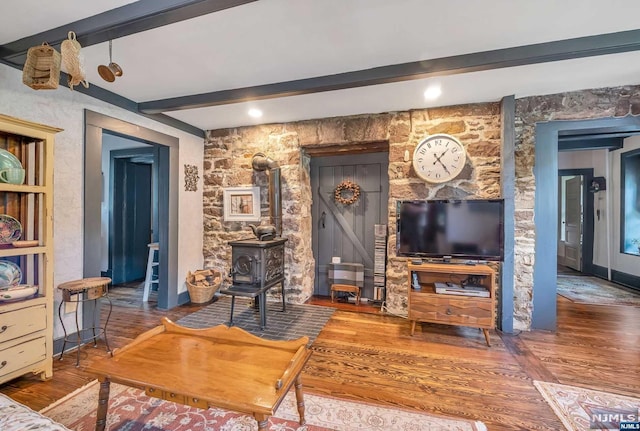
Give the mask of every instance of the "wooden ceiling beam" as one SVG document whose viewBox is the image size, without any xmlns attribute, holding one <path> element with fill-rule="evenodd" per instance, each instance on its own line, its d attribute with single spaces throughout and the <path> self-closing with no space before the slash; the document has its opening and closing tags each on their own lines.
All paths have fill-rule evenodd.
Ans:
<svg viewBox="0 0 640 431">
<path fill-rule="evenodd" d="M 332 156 L 354 154 L 381 152 L 389 152 L 389 141 L 372 141 L 370 142 L 361 142 L 338 144 L 321 144 L 306 146 L 304 146 L 304 152 L 311 157 Z"/>
<path fill-rule="evenodd" d="M 52 46 L 57 46 L 68 37 L 68 31 L 76 32 L 78 42 L 84 47 L 89 46 L 193 18 L 253 2 L 258 0 L 141 0 L 49 30 L 14 41 L 4 45 L 0 46 L 0 58 L 8 62 L 22 66 L 25 60 L 27 51 L 30 47 L 40 45 L 45 41 Z"/>
<path fill-rule="evenodd" d="M 231 89 L 145 102 L 140 103 L 140 111 L 148 113 L 153 113 L 191 109 L 260 100 L 308 94 L 433 77 L 489 70 L 526 65 L 640 50 L 640 30 L 625 31 L 515 47 L 398 64 L 336 74 L 242 88 Z"/>
</svg>

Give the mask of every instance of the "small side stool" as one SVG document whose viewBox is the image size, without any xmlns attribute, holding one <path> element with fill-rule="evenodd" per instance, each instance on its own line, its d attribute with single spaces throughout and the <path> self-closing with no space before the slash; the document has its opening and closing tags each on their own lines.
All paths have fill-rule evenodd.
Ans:
<svg viewBox="0 0 640 431">
<path fill-rule="evenodd" d="M 93 340 L 95 348 L 97 345 L 97 338 L 103 335 L 107 349 L 107 352 L 112 353 L 108 343 L 106 330 L 112 310 L 112 302 L 108 295 L 108 286 L 111 282 L 111 279 L 106 277 L 93 277 L 67 282 L 59 285 L 58 287 L 62 292 L 62 300 L 59 305 L 58 314 L 64 333 L 63 344 L 59 360 L 62 360 L 67 342 L 77 344 L 76 367 L 79 366 L 80 358 L 80 347 L 87 342 Z M 97 299 L 106 298 L 109 303 L 109 312 L 103 327 L 99 327 L 92 325 L 91 327 L 80 329 L 78 317 L 78 309 L 81 304 L 87 301 L 94 301 L 92 321 L 96 322 Z M 77 302 L 75 311 L 76 337 L 73 337 L 68 334 L 62 318 L 62 306 L 68 302 Z M 86 331 L 91 331 L 93 335 L 85 339 L 82 334 Z"/>
<path fill-rule="evenodd" d="M 331 302 L 334 303 L 334 292 L 347 292 L 356 294 L 356 304 L 359 305 L 360 303 L 361 288 L 359 286 L 342 284 L 331 284 Z"/>
<path fill-rule="evenodd" d="M 340 263 L 331 263 L 327 265 L 328 269 L 328 275 L 327 280 L 331 285 L 331 300 L 334 301 L 335 292 L 347 292 L 356 294 L 356 303 L 360 305 L 361 290 L 364 286 L 364 265 L 359 263 L 342 262 Z"/>
<path fill-rule="evenodd" d="M 148 246 L 149 250 L 147 266 L 143 294 L 143 302 L 148 302 L 149 295 L 152 283 L 159 284 L 158 276 L 154 277 L 154 268 L 158 266 L 159 262 L 156 258 L 159 251 L 159 243 L 155 242 L 156 243 L 149 243 Z"/>
</svg>

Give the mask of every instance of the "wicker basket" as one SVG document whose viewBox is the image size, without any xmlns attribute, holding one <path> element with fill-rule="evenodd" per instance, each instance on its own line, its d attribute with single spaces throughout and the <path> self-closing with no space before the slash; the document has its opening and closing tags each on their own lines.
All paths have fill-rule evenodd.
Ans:
<svg viewBox="0 0 640 431">
<path fill-rule="evenodd" d="M 199 270 L 192 273 L 189 271 L 186 278 L 186 282 L 191 302 L 194 303 L 205 303 L 210 301 L 221 285 L 222 277 L 220 272 L 216 270 Z M 195 279 L 197 278 L 201 279 L 198 281 Z"/>
<path fill-rule="evenodd" d="M 45 43 L 43 45 L 29 48 L 23 70 L 23 75 L 22 79 L 24 84 L 36 90 L 43 89 L 56 89 L 58 86 L 60 75 L 61 55 L 52 47 Z"/>
<path fill-rule="evenodd" d="M 68 38 L 61 43 L 61 51 L 62 63 L 68 76 L 68 84 L 70 89 L 73 90 L 73 87 L 82 84 L 85 88 L 89 87 L 84 68 L 84 56 L 81 51 L 81 46 L 76 39 L 76 34 L 71 30 L 68 34 Z"/>
</svg>

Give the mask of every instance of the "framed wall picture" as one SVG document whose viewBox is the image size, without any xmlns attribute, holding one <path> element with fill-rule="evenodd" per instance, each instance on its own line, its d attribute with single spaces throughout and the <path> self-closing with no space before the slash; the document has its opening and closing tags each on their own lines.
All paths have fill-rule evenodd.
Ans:
<svg viewBox="0 0 640 431">
<path fill-rule="evenodd" d="M 260 187 L 231 187 L 224 189 L 224 221 L 260 221 Z"/>
</svg>

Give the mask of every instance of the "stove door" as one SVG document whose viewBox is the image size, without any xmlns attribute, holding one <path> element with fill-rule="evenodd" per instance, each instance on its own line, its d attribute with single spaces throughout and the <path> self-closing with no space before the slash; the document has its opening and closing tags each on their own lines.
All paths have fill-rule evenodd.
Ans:
<svg viewBox="0 0 640 431">
<path fill-rule="evenodd" d="M 256 263 L 256 258 L 249 254 L 240 254 L 234 258 L 233 267 L 233 284 L 253 284 L 257 282 L 258 269 Z"/>
</svg>

